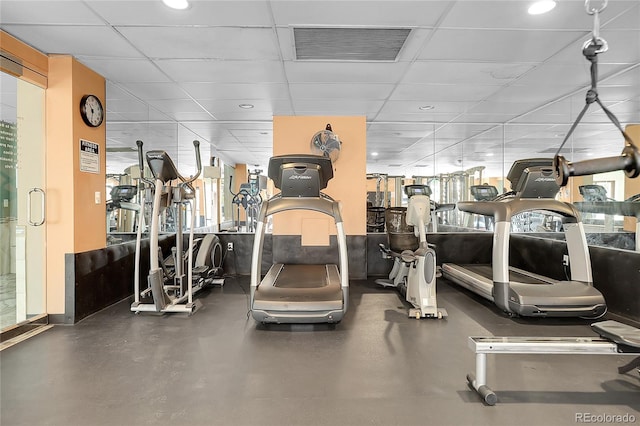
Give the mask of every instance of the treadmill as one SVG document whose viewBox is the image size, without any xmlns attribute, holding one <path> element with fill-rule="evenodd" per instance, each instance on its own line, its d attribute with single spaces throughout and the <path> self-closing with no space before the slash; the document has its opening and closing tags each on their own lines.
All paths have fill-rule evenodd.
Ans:
<svg viewBox="0 0 640 426">
<path fill-rule="evenodd" d="M 593 318 L 601 316 L 607 311 L 603 295 L 594 288 L 589 253 L 583 226 L 578 212 L 574 205 L 553 199 L 559 190 L 554 178 L 551 159 L 516 160 L 507 176 L 514 190 L 496 201 L 458 202 L 458 210 L 493 217 L 496 223 L 493 238 L 492 265 L 475 264 L 471 265 L 443 264 L 442 269 L 443 276 L 493 302 L 508 315 L 535 317 L 586 317 Z M 570 262 L 571 280 L 556 280 L 509 266 L 509 239 L 512 217 L 520 213 L 540 210 L 553 212 L 562 218 Z"/>
<path fill-rule="evenodd" d="M 320 191 L 326 187 L 328 182 L 333 176 L 332 162 L 328 157 L 312 155 L 301 154 L 271 157 L 267 173 L 280 193 L 263 202 L 257 223 L 252 256 L 250 294 L 251 303 L 250 307 L 252 316 L 256 321 L 264 323 L 336 323 L 341 321 L 347 311 L 349 285 L 346 237 L 341 216 L 339 203 Z M 276 263 L 272 265 L 266 275 L 261 280 L 261 270 L 264 235 L 267 221 L 270 216 L 287 210 L 312 210 L 331 216 L 335 221 L 339 254 L 339 264 L 290 264 Z"/>
<path fill-rule="evenodd" d="M 613 216 L 615 215 L 636 218 L 635 240 L 635 250 L 640 252 L 640 193 L 621 201 L 617 201 L 607 197 L 605 188 L 600 185 L 591 184 L 579 186 L 579 190 L 585 201 L 581 202 L 575 202 L 574 204 L 579 211 L 583 213 L 605 214 L 604 227 L 604 232 L 614 232 Z"/>
</svg>

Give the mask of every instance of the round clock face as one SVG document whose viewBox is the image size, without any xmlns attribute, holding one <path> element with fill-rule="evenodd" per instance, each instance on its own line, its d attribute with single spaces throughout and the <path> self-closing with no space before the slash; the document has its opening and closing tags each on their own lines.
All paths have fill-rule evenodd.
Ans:
<svg viewBox="0 0 640 426">
<path fill-rule="evenodd" d="M 104 111 L 102 105 L 100 101 L 96 96 L 92 95 L 85 95 L 82 99 L 80 105 L 80 109 L 81 115 L 83 119 L 86 124 L 92 127 L 96 127 L 100 126 L 104 119 Z"/>
</svg>

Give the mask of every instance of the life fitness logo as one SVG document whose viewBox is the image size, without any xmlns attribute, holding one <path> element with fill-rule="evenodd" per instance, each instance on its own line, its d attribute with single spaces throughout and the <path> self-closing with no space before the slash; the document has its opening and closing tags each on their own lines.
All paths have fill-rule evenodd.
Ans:
<svg viewBox="0 0 640 426">
<path fill-rule="evenodd" d="M 292 180 L 308 180 L 312 179 L 311 176 L 305 175 L 292 175 L 287 179 Z"/>
</svg>

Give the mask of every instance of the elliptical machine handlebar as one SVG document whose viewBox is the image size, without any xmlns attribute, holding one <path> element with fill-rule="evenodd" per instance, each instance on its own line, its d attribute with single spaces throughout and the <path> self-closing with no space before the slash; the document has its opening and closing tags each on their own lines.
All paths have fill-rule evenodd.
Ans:
<svg viewBox="0 0 640 426">
<path fill-rule="evenodd" d="M 146 184 L 150 186 L 151 186 L 155 185 L 153 181 L 144 177 L 144 160 L 143 147 L 143 143 L 141 140 L 137 140 L 136 142 L 138 153 L 138 159 L 140 174 L 140 180 Z"/>
<path fill-rule="evenodd" d="M 180 181 L 180 186 L 187 186 L 192 192 L 194 189 L 191 183 L 199 177 L 202 169 L 201 158 L 199 148 L 200 142 L 194 139 L 193 144 L 195 149 L 196 161 L 196 165 L 197 169 L 195 174 L 187 178 L 181 175 L 175 168 L 172 161 L 169 159 L 170 166 L 174 171 L 175 175 Z M 153 180 L 144 177 L 144 164 L 143 143 L 140 139 L 136 141 L 138 153 L 138 163 L 140 170 L 140 180 L 150 186 L 154 186 L 155 184 Z M 163 155 L 168 157 L 164 151 L 159 151 Z"/>
<path fill-rule="evenodd" d="M 199 149 L 200 143 L 198 140 L 194 140 L 193 145 L 195 150 L 196 160 L 196 164 L 197 170 L 195 174 L 190 177 L 191 178 L 186 179 L 180 175 L 179 176 L 183 183 L 189 185 L 198 178 L 200 174 L 202 169 L 201 160 L 200 150 Z"/>
<path fill-rule="evenodd" d="M 581 176 L 620 170 L 624 170 L 626 175 L 630 178 L 634 178 L 640 175 L 640 153 L 635 145 L 626 145 L 619 156 L 594 159 L 575 162 L 570 162 L 560 155 L 556 155 L 553 160 L 553 167 L 556 181 L 559 186 L 565 186 L 568 182 L 569 176 Z"/>
<path fill-rule="evenodd" d="M 181 186 L 188 187 L 191 192 L 195 191 L 194 187 L 190 184 L 198 178 L 200 174 L 202 169 L 200 152 L 199 148 L 200 142 L 194 139 L 193 144 L 195 150 L 196 160 L 196 169 L 197 167 L 196 173 L 188 178 L 184 177 L 178 173 L 178 177 L 181 181 Z"/>
</svg>

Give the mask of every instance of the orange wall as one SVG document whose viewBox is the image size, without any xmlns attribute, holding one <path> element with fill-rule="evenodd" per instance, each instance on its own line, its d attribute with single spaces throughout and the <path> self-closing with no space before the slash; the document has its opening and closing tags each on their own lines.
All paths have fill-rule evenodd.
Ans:
<svg viewBox="0 0 640 426">
<path fill-rule="evenodd" d="M 324 129 L 329 122 L 342 142 L 340 157 L 334 165 L 334 177 L 323 192 L 341 202 L 343 221 L 346 235 L 366 235 L 366 117 L 324 116 L 301 117 L 289 116 L 275 116 L 273 120 L 273 155 L 296 154 L 310 154 L 310 139 L 317 132 Z M 322 214 L 308 211 L 294 211 L 277 214 L 273 219 L 273 235 L 303 235 L 303 241 L 309 245 L 322 245 L 317 243 L 326 242 L 327 228 L 331 234 L 335 234 L 335 226 L 332 219 Z M 325 228 L 323 220 L 328 224 Z"/>
<path fill-rule="evenodd" d="M 91 93 L 97 95 L 105 104 L 105 79 L 69 56 L 65 55 L 54 55 L 49 58 L 48 88 L 46 92 L 47 156 L 46 164 L 47 174 L 47 312 L 53 314 L 63 313 L 65 298 L 65 253 L 76 253 L 106 247 L 105 175 L 106 159 L 105 153 L 106 143 L 105 123 L 95 129 L 85 125 L 80 115 L 79 106 L 82 96 Z M 79 147 L 81 138 L 98 144 L 100 153 L 100 172 L 96 174 L 79 171 Z M 100 203 L 95 202 L 95 193 L 100 193 Z"/>
</svg>

